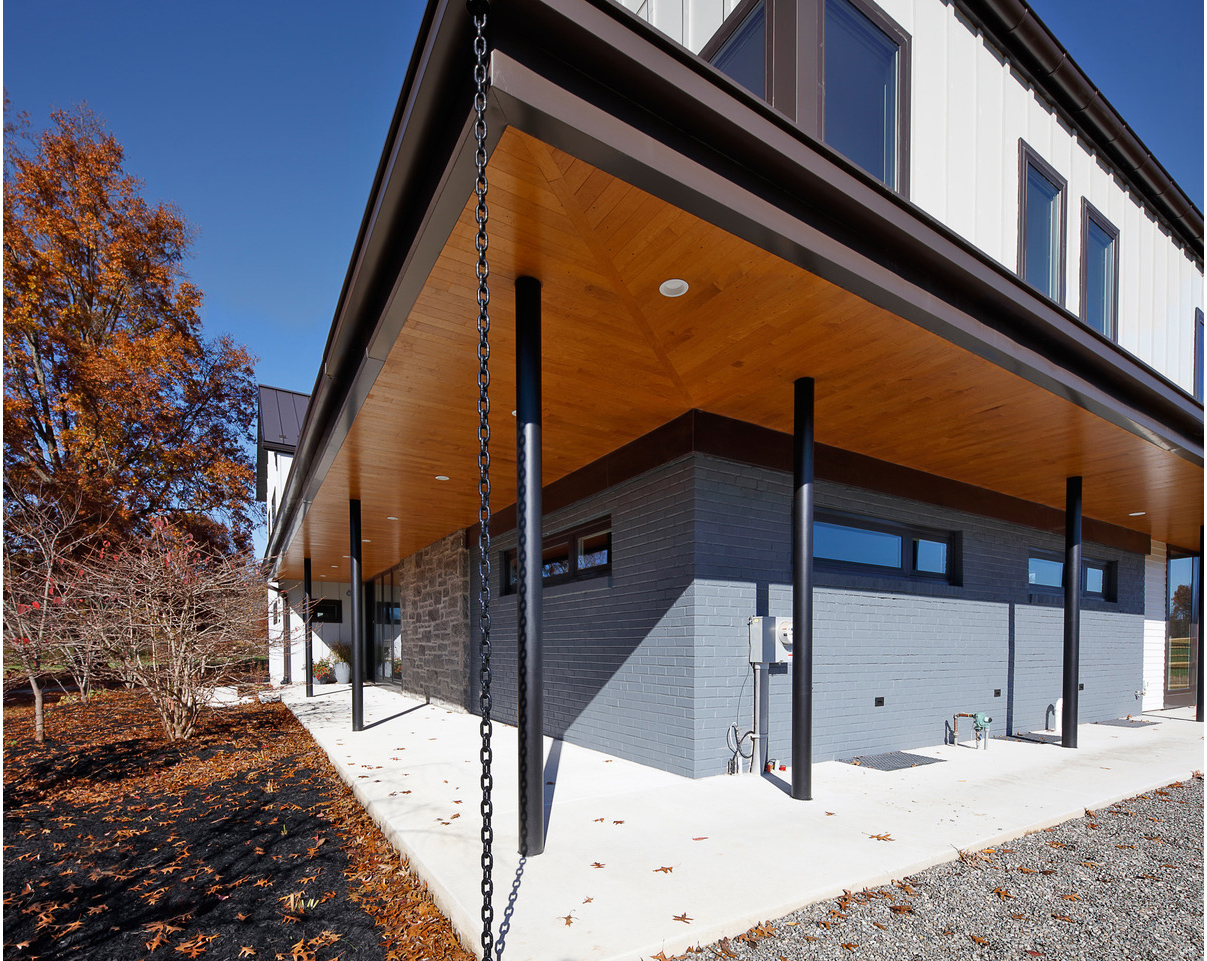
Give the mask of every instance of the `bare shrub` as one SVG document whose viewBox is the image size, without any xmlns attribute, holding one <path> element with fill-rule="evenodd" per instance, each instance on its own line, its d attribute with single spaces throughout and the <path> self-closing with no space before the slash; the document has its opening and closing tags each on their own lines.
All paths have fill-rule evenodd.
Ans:
<svg viewBox="0 0 1207 961">
<path fill-rule="evenodd" d="M 15 662 L 34 693 L 35 704 L 35 741 L 44 743 L 44 683 L 52 667 L 64 666 L 64 651 L 74 651 L 84 640 L 76 606 L 81 586 L 80 566 L 73 557 L 87 539 L 80 531 L 80 505 L 64 506 L 40 496 L 40 492 L 6 485 L 4 503 L 3 586 L 3 637 L 6 665 Z M 76 658 L 73 652 L 70 666 L 84 697 L 91 676 L 82 656 Z"/>
<path fill-rule="evenodd" d="M 221 555 L 199 545 L 191 538 L 157 519 L 150 535 L 95 560 L 91 565 L 89 609 L 95 632 L 101 638 L 111 667 L 123 681 L 146 691 L 161 718 L 166 736 L 171 740 L 188 739 L 216 689 L 240 680 L 255 657 L 264 653 L 265 613 L 263 601 L 266 580 L 250 555 Z"/>
</svg>

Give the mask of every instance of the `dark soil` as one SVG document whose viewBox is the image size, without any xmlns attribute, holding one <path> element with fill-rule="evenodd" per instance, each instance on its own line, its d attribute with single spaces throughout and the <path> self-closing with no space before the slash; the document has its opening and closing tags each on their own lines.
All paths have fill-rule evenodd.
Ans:
<svg viewBox="0 0 1207 961">
<path fill-rule="evenodd" d="M 156 715 L 136 692 L 100 690 L 89 705 L 59 704 L 47 708 L 47 744 L 34 744 L 32 707 L 8 706 L 4 712 L 4 958 L 89 959 L 284 959 L 288 961 L 470 959 L 425 890 L 342 783 L 322 751 L 282 704 L 257 704 L 211 711 L 191 741 L 176 745 L 165 740 Z"/>
</svg>

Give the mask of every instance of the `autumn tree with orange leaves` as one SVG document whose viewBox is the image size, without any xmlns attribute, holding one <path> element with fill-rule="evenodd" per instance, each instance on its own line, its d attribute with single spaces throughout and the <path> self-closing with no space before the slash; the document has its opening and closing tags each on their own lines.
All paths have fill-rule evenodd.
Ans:
<svg viewBox="0 0 1207 961">
<path fill-rule="evenodd" d="M 36 488 L 60 503 L 81 505 L 82 524 L 93 524 L 93 542 L 147 533 L 153 518 L 161 517 L 202 543 L 222 551 L 250 547 L 254 469 L 248 449 L 255 412 L 254 359 L 230 338 L 203 339 L 198 314 L 203 296 L 183 272 L 193 232 L 174 205 L 149 203 L 140 196 L 142 182 L 124 171 L 124 149 L 86 107 L 52 113 L 50 128 L 34 137 L 24 116 L 6 122 L 3 205 L 4 401 L 3 405 L 5 493 Z"/>
</svg>

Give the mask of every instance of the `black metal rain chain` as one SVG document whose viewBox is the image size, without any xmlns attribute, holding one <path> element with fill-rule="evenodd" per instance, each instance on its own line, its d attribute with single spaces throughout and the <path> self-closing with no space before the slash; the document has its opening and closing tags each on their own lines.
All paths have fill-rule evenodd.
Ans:
<svg viewBox="0 0 1207 961">
<path fill-rule="evenodd" d="M 493 938 L 493 868 L 491 708 L 490 631 L 491 570 L 490 559 L 490 523 L 489 328 L 489 283 L 487 219 L 487 132 L 486 113 L 488 82 L 486 28 L 488 0 L 469 0 L 467 6 L 475 28 L 474 43 L 474 122 L 476 178 L 476 264 L 479 344 L 478 404 L 479 420 L 479 503 L 480 705 L 482 817 L 482 944 L 484 961 L 491 959 Z"/>
</svg>

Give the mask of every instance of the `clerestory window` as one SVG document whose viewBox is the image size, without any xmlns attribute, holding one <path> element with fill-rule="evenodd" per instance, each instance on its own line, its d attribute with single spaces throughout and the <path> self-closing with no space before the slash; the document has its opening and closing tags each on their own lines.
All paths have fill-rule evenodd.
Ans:
<svg viewBox="0 0 1207 961">
<path fill-rule="evenodd" d="M 1024 281 L 1063 307 L 1065 297 L 1064 281 L 1065 269 L 1066 180 L 1024 142 L 1020 140 L 1019 235 L 1018 272 Z"/>
<path fill-rule="evenodd" d="M 1082 256 L 1080 298 L 1080 314 L 1082 322 L 1112 340 L 1117 340 L 1118 280 L 1119 273 L 1118 250 L 1119 231 L 1095 208 L 1082 198 Z"/>
</svg>

